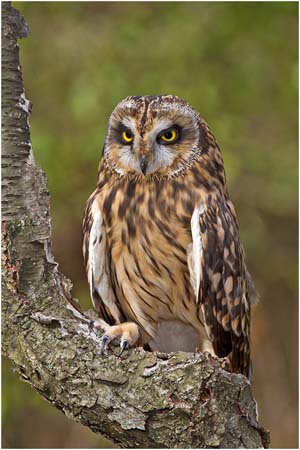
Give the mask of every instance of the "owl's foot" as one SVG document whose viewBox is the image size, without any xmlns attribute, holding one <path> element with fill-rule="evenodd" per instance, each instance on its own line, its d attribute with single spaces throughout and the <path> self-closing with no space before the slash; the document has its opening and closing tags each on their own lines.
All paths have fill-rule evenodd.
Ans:
<svg viewBox="0 0 300 450">
<path fill-rule="evenodd" d="M 101 354 L 107 354 L 107 348 L 110 342 L 116 340 L 120 340 L 120 356 L 125 349 L 132 347 L 137 344 L 140 337 L 140 332 L 137 324 L 130 322 L 125 322 L 120 324 L 108 327 L 101 339 Z"/>
</svg>

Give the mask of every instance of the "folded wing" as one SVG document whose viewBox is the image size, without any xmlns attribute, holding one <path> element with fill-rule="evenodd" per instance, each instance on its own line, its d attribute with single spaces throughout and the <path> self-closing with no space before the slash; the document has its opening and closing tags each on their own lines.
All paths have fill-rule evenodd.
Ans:
<svg viewBox="0 0 300 450">
<path fill-rule="evenodd" d="M 195 209 L 191 223 L 193 243 L 192 254 L 189 259 L 190 278 L 195 291 L 198 307 L 202 309 L 205 326 L 208 336 L 212 343 L 215 352 L 220 358 L 230 354 L 232 369 L 237 372 L 241 372 L 250 378 L 250 309 L 251 297 L 254 292 L 252 281 L 245 264 L 244 253 L 239 237 L 238 223 L 232 203 L 224 198 L 218 198 L 214 205 L 205 210 L 200 207 Z"/>
<path fill-rule="evenodd" d="M 101 318 L 111 325 L 119 323 L 123 320 L 123 316 L 118 304 L 116 296 L 112 287 L 110 275 L 110 253 L 107 247 L 107 237 L 102 215 L 97 198 L 97 193 L 93 193 L 88 201 L 86 206 L 83 223 L 83 250 L 85 266 L 89 285 L 91 298 L 95 308 L 98 312 Z"/>
</svg>

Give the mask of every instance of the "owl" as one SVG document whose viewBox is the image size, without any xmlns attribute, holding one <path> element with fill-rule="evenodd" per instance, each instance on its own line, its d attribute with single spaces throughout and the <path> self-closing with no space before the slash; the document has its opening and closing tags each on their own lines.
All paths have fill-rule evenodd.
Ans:
<svg viewBox="0 0 300 450">
<path fill-rule="evenodd" d="M 239 227 L 235 209 L 228 196 L 224 166 L 220 149 L 210 129 L 200 115 L 184 100 L 174 95 L 148 96 L 129 96 L 117 105 L 110 117 L 102 155 L 99 166 L 97 186 L 87 202 L 83 224 L 83 251 L 91 298 L 106 331 L 102 339 L 102 351 L 106 353 L 108 344 L 115 339 L 120 343 L 121 352 L 126 348 L 139 345 L 149 350 L 158 350 L 164 352 L 206 350 L 219 357 L 228 357 L 232 370 L 250 377 L 251 370 L 250 349 L 250 308 L 255 296 L 252 281 L 246 266 L 244 252 L 239 236 Z"/>
</svg>

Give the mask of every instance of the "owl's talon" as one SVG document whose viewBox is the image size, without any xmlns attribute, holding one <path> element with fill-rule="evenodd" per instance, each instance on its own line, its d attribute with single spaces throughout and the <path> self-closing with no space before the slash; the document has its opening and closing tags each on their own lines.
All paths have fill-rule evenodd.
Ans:
<svg viewBox="0 0 300 450">
<path fill-rule="evenodd" d="M 110 341 L 110 340 L 109 336 L 103 335 L 101 339 L 101 348 L 100 350 L 101 354 L 106 354 L 107 348 L 107 346 Z"/>
<path fill-rule="evenodd" d="M 140 337 L 140 333 L 137 324 L 130 322 L 126 322 L 108 327 L 101 339 L 101 354 L 107 354 L 107 348 L 109 343 L 119 339 L 120 342 L 120 350 L 119 357 L 123 352 L 124 350 L 134 346 L 139 342 Z"/>
<path fill-rule="evenodd" d="M 129 344 L 128 346 L 128 341 L 126 340 L 121 340 L 120 345 L 120 350 L 121 348 L 119 355 L 120 356 L 121 356 L 124 350 L 128 348 Z"/>
</svg>

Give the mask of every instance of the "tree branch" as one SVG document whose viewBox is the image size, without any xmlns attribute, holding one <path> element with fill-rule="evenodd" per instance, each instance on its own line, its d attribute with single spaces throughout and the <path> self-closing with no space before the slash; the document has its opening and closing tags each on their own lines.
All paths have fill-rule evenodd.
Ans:
<svg viewBox="0 0 300 450">
<path fill-rule="evenodd" d="M 149 353 L 140 348 L 125 353 L 125 357 L 100 355 L 100 333 L 92 327 L 92 321 L 81 313 L 70 293 L 71 284 L 58 270 L 51 251 L 50 236 L 49 196 L 45 174 L 35 165 L 31 146 L 28 120 L 31 103 L 25 98 L 19 58 L 17 39 L 28 35 L 28 27 L 20 13 L 6 1 L 2 6 L 2 179 L 3 183 L 2 198 L 3 330 L 3 352 L 11 359 L 22 378 L 28 382 L 45 398 L 68 416 L 126 447 L 162 448 L 183 447 L 209 448 L 213 447 L 246 448 L 268 447 L 269 435 L 258 425 L 256 408 L 247 379 L 243 375 L 232 374 L 224 370 L 219 360 L 203 353 L 192 354 L 179 352 L 173 354 Z"/>
</svg>

